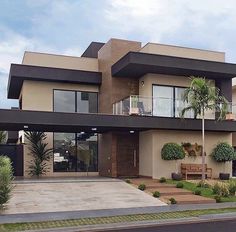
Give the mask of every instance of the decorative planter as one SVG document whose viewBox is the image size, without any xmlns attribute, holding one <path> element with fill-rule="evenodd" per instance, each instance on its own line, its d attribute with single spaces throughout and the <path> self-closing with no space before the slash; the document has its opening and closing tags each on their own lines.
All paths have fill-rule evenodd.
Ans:
<svg viewBox="0 0 236 232">
<path fill-rule="evenodd" d="M 222 180 L 229 180 L 230 176 L 230 174 L 228 173 L 220 173 L 219 175 L 219 179 Z"/>
<path fill-rule="evenodd" d="M 182 180 L 182 174 L 178 173 L 172 173 L 171 176 L 173 180 L 178 180 L 176 181 Z"/>
<path fill-rule="evenodd" d="M 226 118 L 224 119 L 229 120 L 235 120 L 235 115 L 231 113 L 227 113 L 229 114 L 226 114 Z"/>
<path fill-rule="evenodd" d="M 138 115 L 139 113 L 139 109 L 135 107 L 131 108 L 130 109 L 130 113 L 128 114 L 133 115 Z"/>
</svg>

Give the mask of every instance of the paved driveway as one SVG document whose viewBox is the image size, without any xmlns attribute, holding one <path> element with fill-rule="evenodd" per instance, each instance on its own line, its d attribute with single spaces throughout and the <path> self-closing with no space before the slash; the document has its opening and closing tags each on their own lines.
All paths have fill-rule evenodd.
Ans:
<svg viewBox="0 0 236 232">
<path fill-rule="evenodd" d="M 120 180 L 100 177 L 95 178 L 59 179 L 31 180 L 17 181 L 10 201 L 7 208 L 4 213 L 7 214 L 27 213 L 44 212 L 53 212 L 68 211 L 87 210 L 121 208 L 141 207 L 166 205 L 164 203 Z"/>
</svg>

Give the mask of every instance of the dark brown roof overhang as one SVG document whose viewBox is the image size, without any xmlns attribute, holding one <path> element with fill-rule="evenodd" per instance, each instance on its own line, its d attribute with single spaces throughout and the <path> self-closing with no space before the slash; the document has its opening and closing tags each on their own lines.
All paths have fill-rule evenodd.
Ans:
<svg viewBox="0 0 236 232">
<path fill-rule="evenodd" d="M 9 76 L 8 85 L 8 98 L 13 99 L 18 99 L 20 94 L 24 79 L 25 80 L 37 81 L 52 82 L 73 83 L 76 84 L 85 84 L 100 85 L 102 82 L 102 74 L 99 72 L 87 71 L 67 69 L 56 68 L 36 66 L 17 64 L 11 64 L 10 72 Z"/>
</svg>

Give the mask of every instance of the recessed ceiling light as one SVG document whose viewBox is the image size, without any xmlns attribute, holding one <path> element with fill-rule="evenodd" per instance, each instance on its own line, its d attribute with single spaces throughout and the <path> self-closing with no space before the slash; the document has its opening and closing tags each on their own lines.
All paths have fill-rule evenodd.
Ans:
<svg viewBox="0 0 236 232">
<path fill-rule="evenodd" d="M 80 134 L 84 134 L 86 132 L 80 132 Z"/>
<path fill-rule="evenodd" d="M 96 128 L 92 128 L 92 131 L 96 131 L 98 129 Z"/>
<path fill-rule="evenodd" d="M 29 128 L 28 125 L 24 125 L 24 129 L 28 129 Z"/>
<path fill-rule="evenodd" d="M 133 129 L 132 131 L 131 129 L 130 133 L 134 133 Z"/>
</svg>

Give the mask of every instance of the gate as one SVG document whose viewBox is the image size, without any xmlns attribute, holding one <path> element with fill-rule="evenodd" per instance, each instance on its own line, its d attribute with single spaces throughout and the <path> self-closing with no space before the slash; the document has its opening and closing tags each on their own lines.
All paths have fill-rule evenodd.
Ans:
<svg viewBox="0 0 236 232">
<path fill-rule="evenodd" d="M 12 144 L 14 145 L 8 144 L 0 144 L 0 155 L 4 155 L 9 157 L 11 160 L 13 167 L 14 172 L 14 176 L 23 176 L 23 145 L 18 145 Z"/>
</svg>

